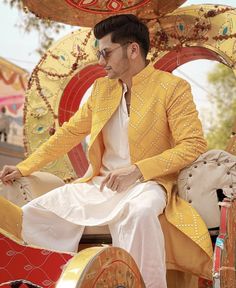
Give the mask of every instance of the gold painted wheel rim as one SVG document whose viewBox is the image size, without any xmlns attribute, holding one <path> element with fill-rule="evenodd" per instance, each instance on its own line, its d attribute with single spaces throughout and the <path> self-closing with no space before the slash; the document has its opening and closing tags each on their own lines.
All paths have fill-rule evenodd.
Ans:
<svg viewBox="0 0 236 288">
<path fill-rule="evenodd" d="M 63 272 L 61 277 L 58 282 L 56 288 L 61 288 L 65 287 L 70 288 L 74 287 L 79 288 L 118 287 L 141 288 L 145 288 L 145 286 L 138 268 L 132 257 L 123 249 L 114 247 L 94 247 L 83 250 L 71 259 Z"/>
</svg>

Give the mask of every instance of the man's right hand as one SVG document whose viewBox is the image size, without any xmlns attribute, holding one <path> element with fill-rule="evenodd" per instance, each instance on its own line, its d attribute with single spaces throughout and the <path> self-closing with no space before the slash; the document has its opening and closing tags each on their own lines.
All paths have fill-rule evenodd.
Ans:
<svg viewBox="0 0 236 288">
<path fill-rule="evenodd" d="M 0 173 L 0 180 L 1 180 L 3 184 L 12 184 L 14 180 L 19 178 L 23 176 L 22 175 L 18 168 L 15 166 L 5 165 Z"/>
</svg>

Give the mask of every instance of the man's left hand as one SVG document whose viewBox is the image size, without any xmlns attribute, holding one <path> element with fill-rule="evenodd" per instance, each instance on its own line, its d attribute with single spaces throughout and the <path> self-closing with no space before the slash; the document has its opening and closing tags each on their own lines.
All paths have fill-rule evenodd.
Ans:
<svg viewBox="0 0 236 288">
<path fill-rule="evenodd" d="M 119 193 L 126 190 L 133 184 L 142 177 L 142 175 L 139 169 L 136 165 L 131 165 L 131 166 L 124 168 L 115 170 L 109 173 L 102 182 L 100 187 L 100 191 L 102 191 L 105 186 L 110 189 Z"/>
</svg>

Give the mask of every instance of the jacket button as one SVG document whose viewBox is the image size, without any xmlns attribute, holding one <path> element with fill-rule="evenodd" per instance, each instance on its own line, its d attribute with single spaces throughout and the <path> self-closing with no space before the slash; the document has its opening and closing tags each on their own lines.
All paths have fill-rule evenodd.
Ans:
<svg viewBox="0 0 236 288">
<path fill-rule="evenodd" d="M 191 204 L 192 202 L 192 200 L 190 200 L 187 202 Z"/>
</svg>

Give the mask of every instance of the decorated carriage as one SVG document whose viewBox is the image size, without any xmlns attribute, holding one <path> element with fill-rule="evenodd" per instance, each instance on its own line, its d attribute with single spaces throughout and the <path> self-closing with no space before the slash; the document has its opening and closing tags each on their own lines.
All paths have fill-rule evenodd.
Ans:
<svg viewBox="0 0 236 288">
<path fill-rule="evenodd" d="M 63 253 L 26 245 L 21 239 L 21 210 L 16 208 L 48 191 L 82 177 L 88 168 L 86 153 L 86 141 L 71 150 L 68 154 L 49 165 L 42 171 L 16 181 L 10 188 L 2 187 L 2 195 L 17 205 L 17 207 L 1 198 L 1 208 L 0 245 L 0 287 L 19 287 L 23 285 L 30 287 L 82 287 L 87 288 L 98 287 L 145 287 L 139 271 L 134 261 L 127 252 L 119 248 L 112 247 L 108 227 L 86 227 L 77 253 Z M 24 0 L 25 7 L 40 17 L 75 25 L 91 27 L 97 22 L 111 15 L 121 13 L 133 13 L 139 16 L 150 28 L 152 47 L 148 58 L 154 63 L 155 68 L 171 72 L 180 65 L 196 59 L 208 59 L 220 62 L 235 70 L 236 28 L 236 11 L 232 7 L 217 5 L 201 5 L 178 8 L 184 1 L 164 1 L 160 0 L 142 1 L 78 1 L 62 0 L 50 1 L 44 0 L 38 1 Z M 94 81 L 99 77 L 103 77 L 107 74 L 97 63 L 96 56 L 97 42 L 92 33 L 91 28 L 81 28 L 56 43 L 45 53 L 31 75 L 27 89 L 24 115 L 25 147 L 27 155 L 36 150 L 38 146 L 47 140 L 63 122 L 68 120 L 78 109 Z M 177 280 L 181 278 L 181 271 L 168 270 L 168 287 L 208 287 L 233 288 L 236 284 L 235 260 L 236 212 L 235 195 L 236 165 L 235 128 L 225 151 L 213 150 L 202 155 L 193 164 L 181 171 L 178 180 L 177 193 L 197 211 L 206 224 L 215 246 L 211 278 L 205 280 L 183 275 L 182 282 L 185 276 L 185 286 L 180 286 Z M 219 200 L 222 204 L 221 210 L 218 205 Z M 201 181 L 207 175 L 207 181 Z M 5 218 L 6 210 L 9 217 Z"/>
</svg>

